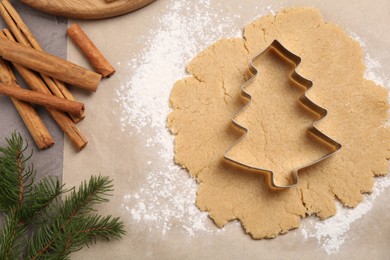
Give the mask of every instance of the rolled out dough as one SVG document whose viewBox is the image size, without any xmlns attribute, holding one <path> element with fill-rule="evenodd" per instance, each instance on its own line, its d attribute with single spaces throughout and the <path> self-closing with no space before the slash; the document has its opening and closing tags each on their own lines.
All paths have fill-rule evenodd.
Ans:
<svg viewBox="0 0 390 260">
<path fill-rule="evenodd" d="M 175 135 L 175 161 L 187 170 L 199 182 L 196 205 L 203 211 L 207 211 L 218 227 L 223 227 L 228 221 L 239 219 L 246 232 L 256 239 L 271 238 L 299 226 L 301 217 L 314 214 L 323 219 L 336 214 L 335 197 L 346 206 L 355 208 L 362 200 L 362 193 L 370 192 L 373 185 L 373 177 L 386 174 L 390 148 L 390 129 L 383 126 L 388 116 L 388 94 L 386 89 L 364 78 L 363 52 L 359 44 L 337 25 L 324 21 L 318 10 L 310 8 L 290 8 L 262 18 L 248 25 L 244 32 L 244 39 L 223 39 L 209 47 L 192 60 L 188 67 L 191 76 L 177 82 L 172 90 L 170 102 L 173 110 L 168 119 L 168 126 Z M 264 181 L 264 177 L 233 168 L 223 163 L 223 153 L 243 135 L 232 127 L 231 118 L 248 101 L 241 99 L 240 88 L 245 81 L 250 59 L 271 44 L 274 39 L 278 39 L 289 50 L 302 58 L 302 62 L 296 71 L 304 77 L 313 81 L 314 86 L 308 95 L 312 101 L 328 110 L 329 115 L 319 126 L 321 131 L 341 143 L 344 147 L 334 156 L 301 174 L 298 186 L 279 192 L 272 192 Z M 247 139 L 232 151 L 237 157 L 260 166 L 274 168 L 282 172 L 288 172 L 296 165 L 315 159 L 325 151 L 305 136 L 306 129 L 316 119 L 296 105 L 302 90 L 290 88 L 286 72 L 290 69 L 278 61 L 266 55 L 259 62 L 260 77 L 247 89 L 252 95 L 252 104 L 238 120 L 251 129 Z"/>
</svg>

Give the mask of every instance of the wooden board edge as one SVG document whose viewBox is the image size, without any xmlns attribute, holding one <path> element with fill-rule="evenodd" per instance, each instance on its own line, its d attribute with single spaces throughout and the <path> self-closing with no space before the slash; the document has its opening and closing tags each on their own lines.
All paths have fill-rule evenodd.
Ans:
<svg viewBox="0 0 390 260">
<path fill-rule="evenodd" d="M 141 0 L 125 4 L 110 4 L 113 5 L 109 8 L 97 8 L 93 11 L 86 9 L 76 9 L 66 6 L 60 9 L 56 6 L 46 4 L 36 0 L 20 0 L 25 4 L 40 11 L 54 15 L 59 16 L 76 19 L 86 20 L 101 19 L 113 17 L 123 15 L 139 9 L 150 4 L 157 0 Z"/>
</svg>

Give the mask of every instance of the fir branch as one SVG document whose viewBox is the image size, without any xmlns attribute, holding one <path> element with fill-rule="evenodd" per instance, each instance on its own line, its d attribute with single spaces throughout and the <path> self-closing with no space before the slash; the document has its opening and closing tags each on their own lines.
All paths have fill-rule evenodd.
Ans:
<svg viewBox="0 0 390 260">
<path fill-rule="evenodd" d="M 95 210 L 93 209 L 93 205 L 98 204 L 109 201 L 106 197 L 112 195 L 108 194 L 113 191 L 112 181 L 107 177 L 102 176 L 98 176 L 91 176 L 89 182 L 84 181 L 79 187 L 78 191 L 72 190 L 70 196 L 66 197 L 65 201 L 61 209 L 61 214 L 65 221 L 69 221 L 76 215 L 88 213 Z"/>
<path fill-rule="evenodd" d="M 71 253 L 80 250 L 84 246 L 89 244 L 96 243 L 98 238 L 104 239 L 108 241 L 112 239 L 119 239 L 127 232 L 125 232 L 123 223 L 119 221 L 119 218 L 112 218 L 111 216 L 107 216 L 103 217 L 99 215 L 91 215 L 87 216 L 76 217 L 72 220 L 71 224 L 65 227 L 63 231 L 65 235 L 57 246 L 59 253 L 52 256 L 56 256 L 60 259 L 67 256 Z"/>
<path fill-rule="evenodd" d="M 0 242 L 0 259 L 8 260 L 11 259 L 16 259 L 20 257 L 23 251 L 23 246 L 21 242 L 21 238 L 26 234 L 26 227 L 18 221 L 19 217 L 16 210 L 11 210 L 9 214 L 5 215 L 3 226 L 1 231 Z"/>
<path fill-rule="evenodd" d="M 29 240 L 27 250 L 28 253 L 27 258 L 32 260 L 35 259 L 48 258 L 48 254 L 50 253 L 50 249 L 53 245 L 55 240 L 60 237 L 62 232 L 61 229 L 61 224 L 57 221 L 53 221 L 52 223 L 44 225 L 34 234 L 32 236 Z"/>
<path fill-rule="evenodd" d="M 4 223 L 1 231 L 0 246 L 0 259 L 14 259 L 20 256 L 23 251 L 22 238 L 26 233 L 26 224 L 21 219 L 21 214 L 20 210 L 23 204 L 25 197 L 30 193 L 33 181 L 34 171 L 32 167 L 25 168 L 26 163 L 32 156 L 25 157 L 24 154 L 29 144 L 24 144 L 22 137 L 19 134 L 13 133 L 10 139 L 6 139 L 7 143 L 7 147 L 0 147 L 0 209 L 4 214 Z"/>
<path fill-rule="evenodd" d="M 85 235 L 87 239 L 85 239 L 86 244 L 90 242 L 96 243 L 97 238 L 103 238 L 108 241 L 113 238 L 116 239 L 120 239 L 122 235 L 126 234 L 123 223 L 121 222 L 119 218 L 114 218 L 111 216 L 107 216 L 103 217 L 99 215 L 95 215 L 93 216 L 89 216 L 83 220 L 79 221 L 81 225 L 78 229 L 79 235 Z"/>
<path fill-rule="evenodd" d="M 96 243 L 98 238 L 108 240 L 115 239 L 119 239 L 126 234 L 123 223 L 117 218 L 113 218 L 110 216 L 91 215 L 85 216 L 76 216 L 65 226 L 60 227 L 60 223 L 58 221 L 40 230 L 37 235 L 37 240 L 30 240 L 28 251 L 30 252 L 29 259 L 65 259 L 73 252 L 80 250 L 83 246 L 87 246 L 93 243 Z M 44 241 L 43 238 L 47 238 L 52 237 L 52 241 Z"/>
<path fill-rule="evenodd" d="M 98 237 L 104 238 L 108 240 L 112 238 L 120 239 L 125 232 L 123 223 L 117 218 L 112 219 L 111 216 L 106 217 L 102 217 L 98 215 L 92 216 L 86 214 L 94 210 L 92 206 L 99 203 L 109 201 L 104 197 L 108 196 L 108 192 L 112 191 L 112 181 L 107 177 L 97 176 L 99 177 L 91 176 L 88 183 L 84 181 L 80 186 L 78 191 L 73 190 L 70 195 L 66 198 L 59 211 L 57 216 L 53 216 L 53 222 L 42 228 L 38 232 L 29 243 L 29 255 L 30 259 L 48 258 L 59 259 L 66 258 L 70 253 L 79 250 L 82 246 L 95 242 Z M 51 239 L 42 240 L 43 237 Z"/>
<path fill-rule="evenodd" d="M 32 167 L 25 168 L 26 162 L 30 159 L 32 154 L 26 158 L 23 153 L 26 151 L 28 144 L 24 145 L 23 140 L 19 134 L 13 133 L 10 139 L 6 139 L 8 146 L 6 147 L 0 147 L 0 210 L 3 212 L 9 212 L 11 208 L 19 208 L 21 205 L 25 195 L 31 191 L 32 180 L 34 175 L 34 171 Z"/>
<path fill-rule="evenodd" d="M 28 223 L 33 218 L 37 215 L 41 213 L 46 215 L 49 214 L 45 211 L 51 210 L 58 201 L 61 194 L 65 193 L 64 187 L 57 178 L 45 177 L 37 184 L 33 186 L 31 191 L 29 195 L 25 200 L 25 202 L 21 208 L 21 220 Z M 46 217 L 42 220 L 47 221 Z"/>
<path fill-rule="evenodd" d="M 18 259 L 23 255 L 23 251 L 27 249 L 27 259 L 68 259 L 71 253 L 91 244 L 96 242 L 99 237 L 107 240 L 114 239 L 120 239 L 125 233 L 124 224 L 118 219 L 110 216 L 90 215 L 94 210 L 93 206 L 103 202 L 108 202 L 109 193 L 113 191 L 112 181 L 108 177 L 98 176 L 92 176 L 88 182 L 84 181 L 78 189 L 65 190 L 58 179 L 46 177 L 36 184 L 33 180 L 35 173 L 33 166 L 26 167 L 26 163 L 31 158 L 32 152 L 28 157 L 23 156 L 29 144 L 24 144 L 23 140 L 19 134 L 13 134 L 11 139 L 7 139 L 7 147 L 0 147 L 0 209 L 5 217 L 0 236 L 0 259 Z M 37 232 L 30 237 L 26 246 L 27 228 L 31 226 L 32 219 L 36 220 L 38 216 L 41 222 Z M 61 194 L 71 191 L 64 201 L 59 201 Z"/>
</svg>

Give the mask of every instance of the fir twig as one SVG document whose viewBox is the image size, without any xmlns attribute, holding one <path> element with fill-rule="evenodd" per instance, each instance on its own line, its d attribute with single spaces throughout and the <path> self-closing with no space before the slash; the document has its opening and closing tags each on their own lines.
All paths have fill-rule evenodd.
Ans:
<svg viewBox="0 0 390 260">
<path fill-rule="evenodd" d="M 108 177 L 98 176 L 91 176 L 89 182 L 83 182 L 77 191 L 73 190 L 70 195 L 66 197 L 57 215 L 52 217 L 53 222 L 40 229 L 29 243 L 29 259 L 37 259 L 41 257 L 57 259 L 62 259 L 67 256 L 72 252 L 79 250 L 83 246 L 95 242 L 97 238 L 103 238 L 109 240 L 113 238 L 119 239 L 125 232 L 123 223 L 117 218 L 112 218 L 111 216 L 103 217 L 96 215 L 92 216 L 88 214 L 94 210 L 92 206 L 99 203 L 109 201 L 106 197 L 110 195 L 107 193 L 112 191 L 112 181 Z M 51 238 L 49 239 L 41 239 L 43 238 Z"/>
<path fill-rule="evenodd" d="M 80 186 L 77 192 L 74 190 L 72 190 L 70 196 L 67 196 L 63 205 L 61 209 L 61 215 L 64 220 L 68 222 L 76 215 L 88 213 L 95 210 L 93 209 L 93 205 L 98 204 L 109 201 L 107 198 L 113 190 L 112 180 L 107 177 L 102 176 L 91 176 L 89 182 L 84 181 Z"/>
<path fill-rule="evenodd" d="M 0 238 L 0 259 L 8 260 L 12 259 L 16 259 L 20 257 L 23 251 L 23 246 L 21 242 L 21 239 L 26 233 L 25 225 L 21 224 L 18 220 L 19 219 L 18 214 L 15 210 L 11 210 L 9 214 L 5 215 L 5 217 Z"/>
<path fill-rule="evenodd" d="M 6 139 L 8 146 L 6 147 L 0 147 L 0 210 L 5 213 L 5 218 L 0 239 L 0 259 L 15 259 L 16 257 L 21 255 L 21 248 L 22 248 L 20 240 L 24 235 L 26 231 L 26 227 L 22 221 L 20 221 L 20 209 L 22 205 L 25 194 L 30 192 L 31 185 L 31 181 L 34 171 L 30 168 L 25 169 L 25 164 L 32 156 L 24 157 L 24 153 L 27 148 L 27 143 L 25 146 L 20 135 L 13 133 L 10 139 Z"/>
<path fill-rule="evenodd" d="M 85 235 L 87 239 L 95 243 L 97 238 L 103 238 L 108 241 L 112 238 L 119 239 L 125 234 L 124 230 L 124 226 L 122 222 L 120 222 L 119 218 L 112 218 L 111 216 L 107 216 L 103 217 L 99 215 L 90 216 L 83 221 L 80 221 L 81 225 L 78 229 L 79 235 Z"/>
<path fill-rule="evenodd" d="M 21 206 L 24 196 L 31 191 L 32 180 L 34 175 L 34 171 L 32 167 L 25 168 L 26 162 L 30 159 L 32 154 L 26 158 L 24 155 L 28 145 L 24 145 L 23 140 L 19 134 L 13 133 L 10 139 L 6 139 L 8 146 L 6 147 L 0 147 L 0 210 L 3 212 L 9 212 L 11 208 L 18 208 Z"/>
<path fill-rule="evenodd" d="M 43 213 L 47 215 L 46 211 L 51 209 L 59 199 L 61 194 L 67 191 L 64 189 L 64 185 L 61 185 L 59 180 L 51 177 L 46 177 L 41 180 L 38 184 L 34 185 L 29 196 L 25 200 L 25 202 L 21 208 L 21 218 L 23 222 L 28 222 L 38 214 Z"/>
<path fill-rule="evenodd" d="M 80 249 L 84 246 L 96 242 L 99 237 L 107 240 L 114 239 L 120 239 L 125 233 L 124 224 L 118 219 L 110 216 L 90 215 L 94 210 L 93 206 L 103 202 L 108 202 L 108 197 L 113 190 L 112 180 L 107 177 L 99 176 L 92 176 L 88 182 L 84 181 L 78 189 L 64 190 L 64 186 L 56 179 L 48 177 L 43 178 L 39 183 L 33 183 L 35 172 L 32 166 L 26 167 L 26 163 L 31 158 L 32 153 L 25 158 L 24 154 L 28 145 L 24 143 L 20 135 L 14 133 L 11 138 L 7 140 L 8 147 L 0 147 L 0 210 L 5 216 L 0 236 L 0 259 L 19 259 L 27 247 L 27 259 L 68 259 L 71 253 Z M 27 238 L 27 229 L 31 224 L 33 219 L 38 220 L 39 227 L 36 233 Z M 61 202 L 60 195 L 70 190 L 70 194 Z"/>
</svg>

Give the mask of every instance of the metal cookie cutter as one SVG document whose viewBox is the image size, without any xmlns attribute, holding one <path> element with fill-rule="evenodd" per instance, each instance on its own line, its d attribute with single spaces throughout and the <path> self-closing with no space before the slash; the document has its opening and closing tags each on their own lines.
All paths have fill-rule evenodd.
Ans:
<svg viewBox="0 0 390 260">
<path fill-rule="evenodd" d="M 313 103 L 306 95 L 309 90 L 313 85 L 313 83 L 299 75 L 296 70 L 301 61 L 301 58 L 292 53 L 288 50 L 278 41 L 274 40 L 271 45 L 252 59 L 250 63 L 251 66 L 249 71 L 253 76 L 241 86 L 243 96 L 249 100 L 245 106 L 233 116 L 232 121 L 235 126 L 245 132 L 241 138 L 226 150 L 224 157 L 227 161 L 251 171 L 266 174 L 268 178 L 269 186 L 273 189 L 283 189 L 292 187 L 298 184 L 299 179 L 298 174 L 302 171 L 328 158 L 336 153 L 336 152 L 343 147 L 338 142 L 322 133 L 316 126 L 321 120 L 325 118 L 327 114 L 327 110 Z M 302 86 L 306 89 L 305 93 L 299 98 L 299 101 L 310 110 L 320 116 L 320 119 L 314 122 L 307 130 L 321 141 L 331 147 L 333 150 L 321 158 L 317 160 L 292 171 L 292 183 L 280 186 L 275 183 L 274 172 L 270 170 L 260 168 L 247 164 L 238 161 L 229 157 L 228 154 L 233 148 L 244 140 L 248 133 L 248 129 L 239 124 L 235 119 L 250 105 L 252 97 L 246 90 L 246 87 L 252 83 L 257 76 L 258 72 L 254 64 L 255 60 L 271 48 L 275 49 L 283 57 L 295 65 L 295 70 L 291 73 L 290 78 L 298 84 Z"/>
</svg>

